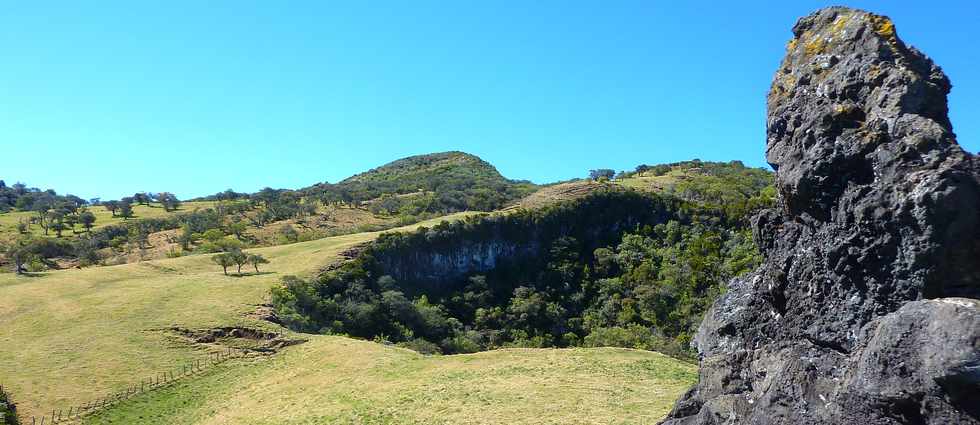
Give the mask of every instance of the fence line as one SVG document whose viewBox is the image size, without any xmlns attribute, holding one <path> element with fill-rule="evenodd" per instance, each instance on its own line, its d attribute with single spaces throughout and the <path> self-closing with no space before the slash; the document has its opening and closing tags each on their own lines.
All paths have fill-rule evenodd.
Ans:
<svg viewBox="0 0 980 425">
<path fill-rule="evenodd" d="M 251 350 L 230 347 L 220 352 L 208 353 L 205 359 L 199 359 L 183 365 L 178 369 L 169 370 L 155 373 L 151 379 L 141 379 L 138 384 L 129 385 L 122 391 L 108 395 L 80 405 L 72 405 L 59 409 L 52 409 L 51 413 L 40 416 L 31 416 L 31 425 L 47 425 L 72 421 L 95 413 L 116 403 L 165 386 L 181 379 L 202 371 L 211 366 L 217 365 L 233 358 L 244 358 Z M 23 425 L 27 425 L 26 418 L 24 419 Z M 0 394 L 3 389 L 0 385 Z M 0 421 L 0 425 L 5 423 Z"/>
</svg>

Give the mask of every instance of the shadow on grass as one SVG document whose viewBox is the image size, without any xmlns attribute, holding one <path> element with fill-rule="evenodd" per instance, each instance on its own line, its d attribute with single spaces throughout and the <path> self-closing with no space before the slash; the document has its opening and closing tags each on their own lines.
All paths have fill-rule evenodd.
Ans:
<svg viewBox="0 0 980 425">
<path fill-rule="evenodd" d="M 277 272 L 271 272 L 265 271 L 267 272 L 257 272 L 259 273 L 252 272 L 234 273 L 230 273 L 226 276 L 231 277 L 240 278 L 244 277 L 264 275 L 275 274 L 277 274 Z"/>
</svg>

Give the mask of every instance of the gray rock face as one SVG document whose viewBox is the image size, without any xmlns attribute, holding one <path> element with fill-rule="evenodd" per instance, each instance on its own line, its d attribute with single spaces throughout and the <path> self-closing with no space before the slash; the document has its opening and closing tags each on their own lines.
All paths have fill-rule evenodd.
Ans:
<svg viewBox="0 0 980 425">
<path fill-rule="evenodd" d="M 768 97 L 767 161 L 775 168 L 779 208 L 762 213 L 753 221 L 754 235 L 766 261 L 756 271 L 730 283 L 729 291 L 707 313 L 695 340 L 701 359 L 699 382 L 677 404 L 664 424 L 839 424 L 980 424 L 980 301 L 980 216 L 980 162 L 957 146 L 947 114 L 946 96 L 952 86 L 939 67 L 919 51 L 902 43 L 888 18 L 848 8 L 827 8 L 799 20 Z"/>
</svg>

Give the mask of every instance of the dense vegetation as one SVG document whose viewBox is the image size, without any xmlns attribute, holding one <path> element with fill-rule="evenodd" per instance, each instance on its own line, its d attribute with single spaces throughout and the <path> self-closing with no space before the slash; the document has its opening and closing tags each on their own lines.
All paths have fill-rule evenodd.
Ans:
<svg viewBox="0 0 980 425">
<path fill-rule="evenodd" d="M 660 350 L 678 355 L 689 354 L 687 346 L 701 315 L 722 290 L 724 281 L 753 267 L 759 260 L 742 215 L 731 215 L 728 210 L 673 198 L 620 190 L 605 190 L 575 201 L 531 211 L 521 210 L 511 214 L 479 217 L 453 224 L 449 223 L 407 234 L 389 234 L 334 271 L 309 280 L 287 277 L 282 287 L 273 289 L 272 298 L 281 319 L 289 326 L 306 331 L 340 333 L 395 342 L 423 352 L 470 352 L 504 346 L 553 347 L 610 345 Z M 443 259 L 466 246 L 483 243 L 509 243 L 516 253 L 492 266 L 434 280 L 417 274 L 426 267 L 418 261 L 428 251 Z M 751 197 L 763 199 L 759 190 Z"/>
<path fill-rule="evenodd" d="M 13 404 L 9 399 L 6 393 L 0 388 L 0 425 L 14 425 L 18 424 L 15 406 Z"/>
<path fill-rule="evenodd" d="M 775 191 L 772 172 L 766 169 L 746 167 L 741 161 L 719 162 L 695 160 L 665 164 L 637 166 L 634 171 L 621 173 L 617 178 L 622 179 L 650 177 L 668 177 L 669 183 L 665 188 L 665 192 L 684 199 L 724 209 L 731 216 L 740 216 L 744 217 L 775 199 Z"/>
<path fill-rule="evenodd" d="M 331 202 L 359 203 L 372 200 L 375 208 L 386 213 L 427 217 L 466 210 L 477 211 L 493 211 L 535 190 L 536 186 L 530 182 L 507 180 L 493 166 L 476 156 L 460 152 L 445 152 L 441 153 L 414 156 L 398 160 L 375 169 L 348 178 L 336 184 L 324 183 L 300 190 L 301 194 Z"/>
<path fill-rule="evenodd" d="M 36 204 L 41 205 L 71 204 L 79 207 L 90 203 L 88 201 L 73 195 L 58 195 L 55 191 L 50 189 L 43 191 L 37 188 L 32 188 L 22 183 L 16 183 L 11 186 L 7 186 L 6 181 L 0 180 L 0 213 L 9 211 L 16 208 L 25 211 L 29 211 L 34 209 Z"/>
</svg>

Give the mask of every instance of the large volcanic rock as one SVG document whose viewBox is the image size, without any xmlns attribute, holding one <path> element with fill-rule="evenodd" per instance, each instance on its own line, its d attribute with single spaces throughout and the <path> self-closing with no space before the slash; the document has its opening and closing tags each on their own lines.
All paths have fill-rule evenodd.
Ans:
<svg viewBox="0 0 980 425">
<path fill-rule="evenodd" d="M 680 399 L 665 424 L 980 424 L 980 301 L 980 221 L 980 162 L 957 146 L 947 114 L 946 96 L 952 86 L 942 71 L 920 52 L 899 40 L 889 18 L 847 8 L 826 8 L 800 20 L 768 97 L 767 160 L 775 168 L 779 197 L 778 207 L 754 219 L 755 238 L 766 260 L 758 270 L 730 283 L 729 290 L 708 312 L 695 339 L 702 360 L 698 384 Z"/>
</svg>

